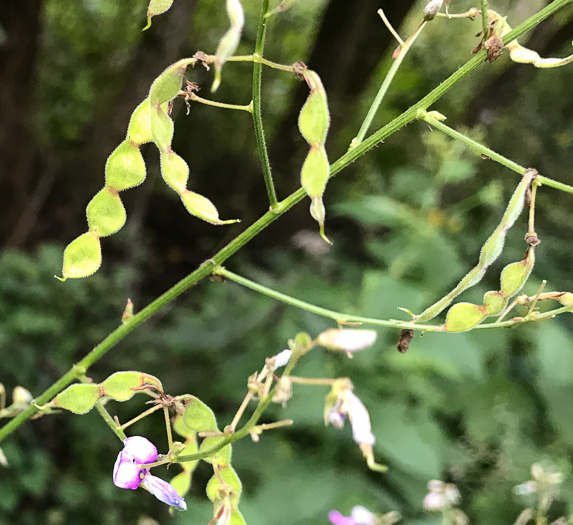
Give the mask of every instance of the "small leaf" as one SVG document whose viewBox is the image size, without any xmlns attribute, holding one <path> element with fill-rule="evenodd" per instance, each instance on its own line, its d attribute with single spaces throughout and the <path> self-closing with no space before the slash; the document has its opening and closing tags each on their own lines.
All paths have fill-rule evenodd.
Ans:
<svg viewBox="0 0 573 525">
<path fill-rule="evenodd" d="M 77 414 L 84 414 L 88 412 L 94 407 L 96 402 L 102 396 L 99 385 L 95 384 L 74 384 L 56 396 L 56 398 L 52 401 L 52 405 L 60 408 L 65 409 Z"/>
<path fill-rule="evenodd" d="M 67 246 L 64 252 L 63 263 L 63 276 L 65 279 L 70 278 L 82 278 L 91 275 L 97 271 L 101 265 L 102 256 L 101 255 L 101 248 L 99 239 L 93 234 L 89 232 L 78 237 Z"/>
</svg>

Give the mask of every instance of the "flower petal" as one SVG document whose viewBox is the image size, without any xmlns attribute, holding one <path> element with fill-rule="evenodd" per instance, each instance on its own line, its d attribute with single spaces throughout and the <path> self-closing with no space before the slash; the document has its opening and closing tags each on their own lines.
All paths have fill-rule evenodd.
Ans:
<svg viewBox="0 0 573 525">
<path fill-rule="evenodd" d="M 148 473 L 144 477 L 142 483 L 157 499 L 171 506 L 173 506 L 181 510 L 187 510 L 186 502 L 177 492 L 173 486 L 167 482 Z"/>
<path fill-rule="evenodd" d="M 137 466 L 132 457 L 122 451 L 118 456 L 114 466 L 113 477 L 113 482 L 117 487 L 127 489 L 137 489 L 141 481 L 140 472 L 142 471 Z"/>
<path fill-rule="evenodd" d="M 349 405 L 348 414 L 352 428 L 354 441 L 359 444 L 364 444 L 372 446 L 375 442 L 375 438 L 371 430 L 371 423 L 369 414 L 366 408 L 360 399 L 351 391 L 347 391 L 346 394 Z"/>
<path fill-rule="evenodd" d="M 334 525 L 356 525 L 354 519 L 351 517 L 347 517 L 343 516 L 340 512 L 336 511 L 331 511 L 328 516 L 330 522 Z"/>
<path fill-rule="evenodd" d="M 158 456 L 156 447 L 147 439 L 141 436 L 133 436 L 124 440 L 124 453 L 128 454 L 133 458 L 134 458 L 137 464 L 153 463 Z"/>
</svg>

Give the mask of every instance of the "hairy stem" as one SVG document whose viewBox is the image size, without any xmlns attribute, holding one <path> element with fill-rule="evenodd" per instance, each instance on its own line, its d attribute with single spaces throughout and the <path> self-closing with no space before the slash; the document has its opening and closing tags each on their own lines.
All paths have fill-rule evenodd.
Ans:
<svg viewBox="0 0 573 525">
<path fill-rule="evenodd" d="M 262 81 L 262 63 L 257 61 L 253 65 L 253 84 L 252 88 L 253 108 L 253 118 L 256 141 L 268 198 L 271 210 L 276 210 L 278 202 L 274 186 L 265 138 L 262 117 L 261 99 Z M 264 47 L 266 32 L 266 26 L 267 20 L 265 16 L 268 10 L 269 0 L 263 0 L 262 2 L 256 43 L 254 56 L 262 58 Z"/>
</svg>

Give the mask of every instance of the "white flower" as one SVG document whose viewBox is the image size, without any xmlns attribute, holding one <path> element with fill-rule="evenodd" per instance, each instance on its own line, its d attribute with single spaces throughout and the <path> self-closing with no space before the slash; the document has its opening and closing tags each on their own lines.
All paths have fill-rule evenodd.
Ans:
<svg viewBox="0 0 573 525">
<path fill-rule="evenodd" d="M 432 20 L 436 16 L 443 4 L 443 0 L 432 0 L 424 7 L 424 14 L 425 20 Z"/>
<path fill-rule="evenodd" d="M 288 349 L 285 349 L 278 354 L 274 357 L 275 361 L 275 369 L 277 369 L 287 365 L 292 355 L 292 351 Z"/>
<path fill-rule="evenodd" d="M 317 338 L 317 343 L 332 350 L 341 350 L 347 352 L 355 352 L 366 348 L 372 345 L 375 341 L 377 337 L 377 333 L 372 330 L 346 329 L 330 329 L 321 333 Z"/>
</svg>

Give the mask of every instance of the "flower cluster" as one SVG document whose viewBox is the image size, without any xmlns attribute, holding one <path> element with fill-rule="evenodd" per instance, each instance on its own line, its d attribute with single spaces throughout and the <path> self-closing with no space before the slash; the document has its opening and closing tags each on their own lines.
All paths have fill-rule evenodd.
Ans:
<svg viewBox="0 0 573 525">
<path fill-rule="evenodd" d="M 158 456 L 156 447 L 146 438 L 139 436 L 134 436 L 124 440 L 124 448 L 119 454 L 115 463 L 113 474 L 113 481 L 116 487 L 135 490 L 141 485 L 162 502 L 181 510 L 187 510 L 185 501 L 169 483 L 151 474 L 148 469 L 141 468 L 141 465 L 152 463 Z"/>
</svg>

